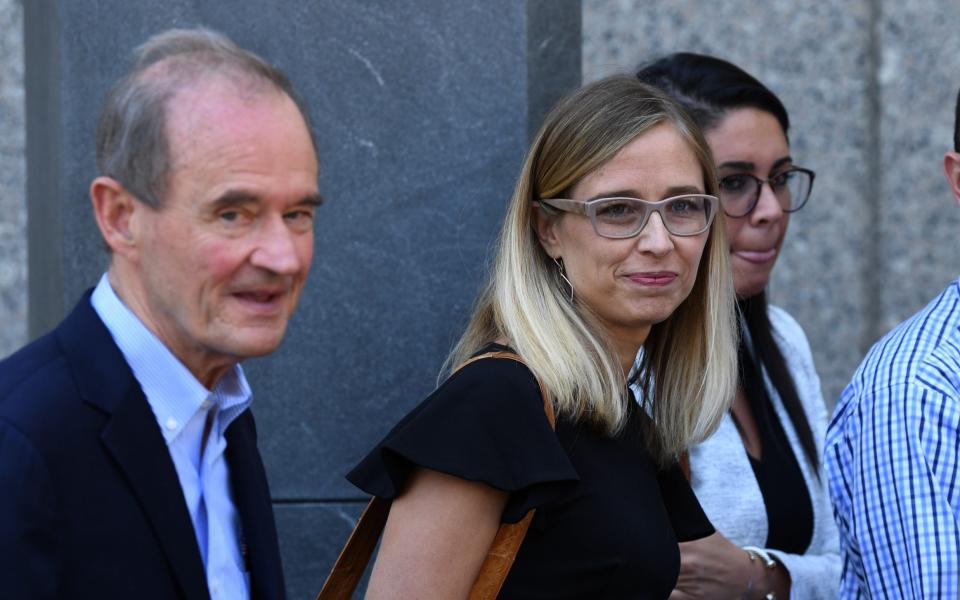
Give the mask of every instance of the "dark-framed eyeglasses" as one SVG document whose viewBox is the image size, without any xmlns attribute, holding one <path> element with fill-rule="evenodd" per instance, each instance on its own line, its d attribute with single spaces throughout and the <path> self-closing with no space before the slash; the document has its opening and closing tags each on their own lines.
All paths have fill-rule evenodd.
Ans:
<svg viewBox="0 0 960 600">
<path fill-rule="evenodd" d="M 796 212 L 804 206 L 809 198 L 815 176 L 814 171 L 799 167 L 792 167 L 772 175 L 769 179 L 761 179 L 749 173 L 737 173 L 721 177 L 719 183 L 720 191 L 719 195 L 722 208 L 725 214 L 732 218 L 744 217 L 754 210 L 759 200 L 763 184 L 767 184 L 775 195 L 783 211 L 787 213 Z"/>
<path fill-rule="evenodd" d="M 653 212 L 658 213 L 667 231 L 675 236 L 693 236 L 705 232 L 709 227 L 714 217 L 719 200 L 714 196 L 702 194 L 686 194 L 655 201 L 626 197 L 613 197 L 593 199 L 589 201 L 557 198 L 539 200 L 540 205 L 563 211 L 586 215 L 590 220 L 596 233 L 603 237 L 617 239 L 634 237 L 642 231 Z"/>
</svg>

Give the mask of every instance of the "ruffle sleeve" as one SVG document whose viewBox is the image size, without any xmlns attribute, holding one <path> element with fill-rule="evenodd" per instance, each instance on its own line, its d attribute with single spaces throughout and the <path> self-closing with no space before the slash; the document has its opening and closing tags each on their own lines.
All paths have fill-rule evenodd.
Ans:
<svg viewBox="0 0 960 600">
<path fill-rule="evenodd" d="M 546 417 L 537 381 L 526 366 L 512 359 L 488 358 L 469 364 L 453 375 L 395 426 L 379 444 L 346 476 L 349 481 L 369 494 L 392 499 L 403 492 L 408 478 L 416 467 L 427 468 L 473 481 L 479 481 L 511 494 L 502 517 L 503 522 L 518 522 L 528 510 L 563 498 L 574 488 L 579 477 Z"/>
<path fill-rule="evenodd" d="M 678 542 L 690 541 L 706 537 L 714 533 L 715 529 L 703 510 L 696 496 L 678 464 L 674 464 L 658 473 L 658 481 L 662 497 Z"/>
</svg>

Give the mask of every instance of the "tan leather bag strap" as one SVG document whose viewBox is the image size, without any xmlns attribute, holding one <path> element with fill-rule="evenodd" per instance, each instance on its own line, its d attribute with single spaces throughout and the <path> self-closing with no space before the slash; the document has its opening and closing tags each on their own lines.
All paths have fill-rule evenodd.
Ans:
<svg viewBox="0 0 960 600">
<path fill-rule="evenodd" d="M 364 510 L 316 599 L 319 600 L 349 600 L 360 581 L 386 523 L 392 500 L 377 497 L 373 497 Z M 501 524 L 470 593 L 469 600 L 491 600 L 498 595 L 534 516 L 534 510 L 530 510 L 521 521 L 513 524 Z M 475 361 L 490 358 L 512 359 L 523 364 L 522 359 L 515 353 L 507 351 L 492 351 L 471 358 L 459 366 L 455 372 Z M 543 384 L 538 380 L 546 416 L 552 429 L 555 429 L 555 414 L 549 394 Z"/>
</svg>

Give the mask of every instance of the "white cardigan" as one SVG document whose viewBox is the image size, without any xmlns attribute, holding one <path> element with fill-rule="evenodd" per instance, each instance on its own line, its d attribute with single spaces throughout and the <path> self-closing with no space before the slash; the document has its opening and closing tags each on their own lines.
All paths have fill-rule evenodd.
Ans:
<svg viewBox="0 0 960 600">
<path fill-rule="evenodd" d="M 691 484 L 704 510 L 716 529 L 738 546 L 764 546 L 768 532 L 766 510 L 761 492 L 732 416 L 728 412 L 715 434 L 690 450 Z M 841 568 L 838 535 L 822 473 L 820 480 L 810 465 L 780 398 L 765 372 L 766 388 L 803 474 L 812 503 L 814 527 L 810 545 L 804 555 L 790 554 L 770 549 L 770 553 L 789 571 L 791 579 L 791 598 L 800 600 L 837 598 Z M 775 340 L 779 346 L 792 377 L 815 440 L 818 457 L 822 457 L 827 415 L 809 344 L 801 327 L 786 311 L 771 305 L 768 312 Z"/>
</svg>

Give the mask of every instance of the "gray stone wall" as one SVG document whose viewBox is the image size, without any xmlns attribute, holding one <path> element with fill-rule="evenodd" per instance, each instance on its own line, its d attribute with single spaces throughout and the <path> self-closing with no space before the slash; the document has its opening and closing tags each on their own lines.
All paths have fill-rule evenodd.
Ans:
<svg viewBox="0 0 960 600">
<path fill-rule="evenodd" d="M 827 404 L 832 406 L 869 346 L 891 327 L 923 306 L 960 272 L 960 214 L 943 177 L 942 156 L 952 145 L 953 108 L 960 77 L 960 13 L 953 3 L 944 1 L 858 0 L 825 3 L 820 0 L 726 0 L 720 3 L 703 0 L 587 0 L 583 1 L 584 79 L 589 81 L 611 73 L 634 70 L 638 64 L 675 51 L 686 50 L 714 54 L 742 66 L 778 93 L 790 113 L 792 153 L 797 162 L 818 172 L 811 202 L 791 219 L 790 230 L 770 288 L 773 301 L 790 311 L 806 329 L 820 374 Z"/>
<path fill-rule="evenodd" d="M 27 330 L 27 262 L 24 146 L 25 142 L 23 68 L 23 14 L 21 0 L 0 0 L 0 358 L 25 342 Z"/>
</svg>

